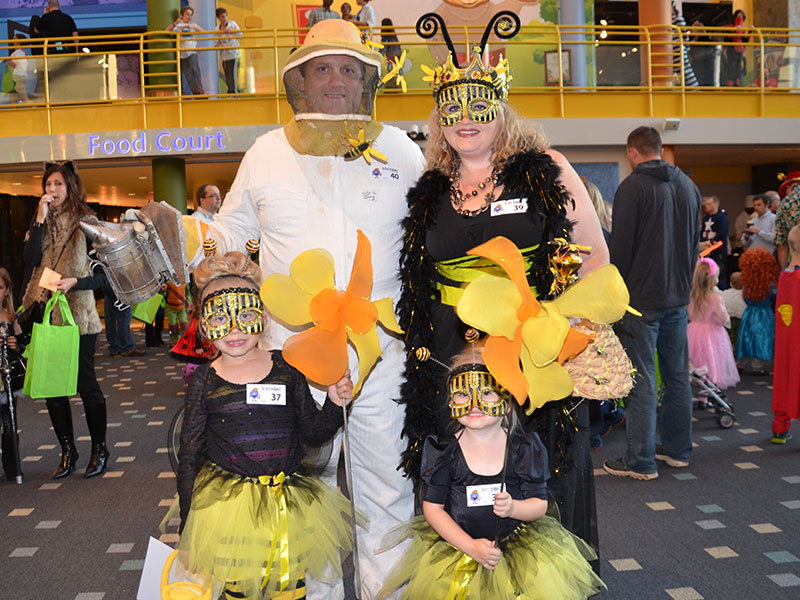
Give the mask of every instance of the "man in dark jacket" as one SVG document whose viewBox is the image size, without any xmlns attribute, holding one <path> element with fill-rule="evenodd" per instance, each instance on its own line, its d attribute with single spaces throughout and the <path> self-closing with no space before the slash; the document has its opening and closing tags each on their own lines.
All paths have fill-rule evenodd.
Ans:
<svg viewBox="0 0 800 600">
<path fill-rule="evenodd" d="M 626 314 L 618 328 L 618 335 L 636 370 L 636 382 L 626 402 L 627 455 L 623 458 L 605 461 L 604 469 L 611 474 L 642 480 L 654 479 L 658 476 L 656 458 L 674 467 L 688 467 L 692 449 L 691 429 L 692 407 L 688 368 L 689 362 L 686 330 L 688 321 L 687 309 L 700 238 L 701 196 L 695 184 L 679 169 L 661 159 L 662 145 L 659 133 L 651 127 L 639 127 L 628 136 L 627 156 L 635 171 L 620 184 L 615 196 L 610 251 L 611 262 L 617 266 L 629 289 L 631 306 L 643 315 Z M 661 419 L 661 439 L 663 447 L 656 448 L 657 399 L 655 383 L 655 352 L 657 348 L 664 389 Z"/>
</svg>

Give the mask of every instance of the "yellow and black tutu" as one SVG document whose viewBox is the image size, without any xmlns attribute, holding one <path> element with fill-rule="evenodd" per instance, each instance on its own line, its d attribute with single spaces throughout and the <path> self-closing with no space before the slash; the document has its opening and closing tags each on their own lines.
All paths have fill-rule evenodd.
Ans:
<svg viewBox="0 0 800 600">
<path fill-rule="evenodd" d="M 255 478 L 234 474 L 207 462 L 196 477 L 190 511 L 178 546 L 188 558 L 187 569 L 192 572 L 209 574 L 215 585 L 229 586 L 249 597 L 261 597 L 261 590 L 290 592 L 299 586 L 307 573 L 319 580 L 330 581 L 341 578 L 341 553 L 345 554 L 352 550 L 353 533 L 349 517 L 351 504 L 342 494 L 316 477 L 298 474 L 267 476 Z"/>
<path fill-rule="evenodd" d="M 535 521 L 523 523 L 500 544 L 504 551 L 494 572 L 484 568 L 474 560 L 441 538 L 421 515 L 390 533 L 394 539 L 386 539 L 390 547 L 411 536 L 412 540 L 410 549 L 394 567 L 377 598 L 384 598 L 405 585 L 401 598 L 411 600 L 425 599 L 434 600 L 575 600 L 588 598 L 606 586 L 592 570 L 587 561 L 596 558 L 595 554 L 584 542 L 567 531 L 555 519 L 545 516 Z"/>
</svg>

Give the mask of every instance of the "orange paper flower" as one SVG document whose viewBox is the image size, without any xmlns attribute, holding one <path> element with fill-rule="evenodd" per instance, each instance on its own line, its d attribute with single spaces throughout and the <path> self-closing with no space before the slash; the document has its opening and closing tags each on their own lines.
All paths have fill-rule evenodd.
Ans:
<svg viewBox="0 0 800 600">
<path fill-rule="evenodd" d="M 553 301 L 539 303 L 528 285 L 523 258 L 514 243 L 503 237 L 497 237 L 467 252 L 493 260 L 507 273 L 508 279 L 486 273 L 469 284 L 457 306 L 457 312 L 462 321 L 489 334 L 483 353 L 485 363 L 498 382 L 510 391 L 521 406 L 530 397 L 529 412 L 549 401 L 570 396 L 574 386 L 572 378 L 561 365 L 586 347 L 589 337 L 571 327 L 567 317 L 585 318 L 600 323 L 610 323 L 620 319 L 627 308 L 629 296 L 621 276 L 613 265 L 606 265 L 579 281 Z"/>
<path fill-rule="evenodd" d="M 292 326 L 303 326 L 313 322 L 312 327 L 287 339 L 283 347 L 283 355 L 287 362 L 296 368 L 311 380 L 323 385 L 332 385 L 342 378 L 348 367 L 348 340 L 353 344 L 359 358 L 359 377 L 353 393 L 358 393 L 365 379 L 381 354 L 376 325 L 379 321 L 387 330 L 402 333 L 395 317 L 391 298 L 384 298 L 374 302 L 370 300 L 373 276 L 371 261 L 371 245 L 367 237 L 359 229 L 357 247 L 350 279 L 346 291 L 334 288 L 334 260 L 324 249 L 314 249 L 301 253 L 291 262 L 289 275 L 271 274 L 261 286 L 261 297 L 267 309 L 278 318 Z"/>
</svg>

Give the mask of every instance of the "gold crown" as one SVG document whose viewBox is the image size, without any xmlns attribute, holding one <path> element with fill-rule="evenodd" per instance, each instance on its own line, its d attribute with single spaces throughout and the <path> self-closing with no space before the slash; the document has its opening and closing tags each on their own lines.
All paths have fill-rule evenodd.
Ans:
<svg viewBox="0 0 800 600">
<path fill-rule="evenodd" d="M 452 51 L 448 56 L 447 60 L 444 65 L 437 65 L 435 69 L 422 65 L 421 67 L 425 74 L 423 81 L 429 82 L 433 90 L 434 97 L 438 97 L 442 90 L 460 84 L 469 83 L 485 85 L 493 90 L 499 100 L 506 101 L 512 79 L 509 68 L 507 59 L 502 57 L 496 66 L 487 68 L 483 64 L 479 48 L 475 47 L 468 67 L 460 68 L 454 64 Z"/>
</svg>

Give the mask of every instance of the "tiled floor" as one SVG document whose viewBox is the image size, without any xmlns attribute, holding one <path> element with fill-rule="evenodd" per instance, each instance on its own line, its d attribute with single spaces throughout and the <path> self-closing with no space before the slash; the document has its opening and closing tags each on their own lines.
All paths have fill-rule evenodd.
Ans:
<svg viewBox="0 0 800 600">
<path fill-rule="evenodd" d="M 771 379 L 746 375 L 738 387 L 727 392 L 738 418 L 732 429 L 720 429 L 712 413 L 701 409 L 694 412 L 694 453 L 689 468 L 677 469 L 659 463 L 659 478 L 649 482 L 609 476 L 600 467 L 603 459 L 621 457 L 625 446 L 624 426 L 605 438 L 605 447 L 593 453 L 598 497 L 602 574 L 609 588 L 600 598 L 634 598 L 713 599 L 800 598 L 800 506 L 800 443 L 777 446 L 770 443 Z"/>
</svg>

